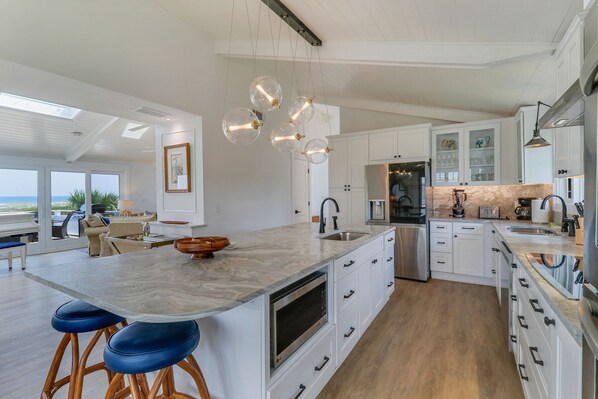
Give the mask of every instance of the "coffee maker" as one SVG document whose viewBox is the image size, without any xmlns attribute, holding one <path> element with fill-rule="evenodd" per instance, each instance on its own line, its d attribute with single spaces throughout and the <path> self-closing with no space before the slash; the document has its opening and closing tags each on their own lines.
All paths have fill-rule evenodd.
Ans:
<svg viewBox="0 0 598 399">
<path fill-rule="evenodd" d="M 467 195 L 463 189 L 453 189 L 453 197 L 454 205 L 452 209 L 452 216 L 456 218 L 463 218 L 465 215 L 463 204 L 467 199 Z"/>
<path fill-rule="evenodd" d="M 532 220 L 532 200 L 538 199 L 534 197 L 522 197 L 517 199 L 518 205 L 515 210 L 515 214 L 517 215 L 517 220 Z"/>
</svg>

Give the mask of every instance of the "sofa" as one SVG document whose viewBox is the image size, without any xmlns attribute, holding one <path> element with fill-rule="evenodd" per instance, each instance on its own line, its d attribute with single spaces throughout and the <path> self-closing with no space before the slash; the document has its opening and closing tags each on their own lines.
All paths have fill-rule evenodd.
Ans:
<svg viewBox="0 0 598 399">
<path fill-rule="evenodd" d="M 102 245 L 100 238 L 100 234 L 107 234 L 111 231 L 109 227 L 113 224 L 116 224 L 113 229 L 117 229 L 110 235 L 115 236 L 135 234 L 138 233 L 131 233 L 128 231 L 138 231 L 138 229 L 142 229 L 142 223 L 145 222 L 158 220 L 156 213 L 149 215 L 126 217 L 110 217 L 108 225 L 97 227 L 91 227 L 87 218 L 81 220 L 81 224 L 84 232 L 88 239 L 88 248 L 90 256 L 100 256 Z M 121 231 L 116 232 L 122 224 L 135 224 L 136 226 L 131 229 L 126 229 L 120 228 Z"/>
</svg>

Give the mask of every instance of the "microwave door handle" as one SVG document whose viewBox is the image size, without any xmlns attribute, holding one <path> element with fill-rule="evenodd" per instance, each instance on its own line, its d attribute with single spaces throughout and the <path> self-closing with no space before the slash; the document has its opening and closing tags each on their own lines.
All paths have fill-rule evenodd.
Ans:
<svg viewBox="0 0 598 399">
<path fill-rule="evenodd" d="M 579 83 L 581 87 L 582 92 L 586 97 L 591 95 L 593 91 L 595 86 L 594 82 L 597 74 L 598 74 L 598 41 L 594 43 L 594 44 L 590 50 L 587 54 L 583 63 L 581 67 L 580 74 Z"/>
</svg>

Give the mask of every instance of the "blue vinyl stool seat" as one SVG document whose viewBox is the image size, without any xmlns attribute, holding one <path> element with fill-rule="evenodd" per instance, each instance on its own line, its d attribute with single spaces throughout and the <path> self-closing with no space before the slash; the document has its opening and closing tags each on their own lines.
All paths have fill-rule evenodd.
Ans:
<svg viewBox="0 0 598 399">
<path fill-rule="evenodd" d="M 106 311 L 97 307 L 80 300 L 73 300 L 62 305 L 55 311 L 51 322 L 54 329 L 64 333 L 81 333 L 95 331 L 112 326 L 125 320 L 125 318 Z"/>
<path fill-rule="evenodd" d="M 107 341 L 111 334 L 117 331 L 116 324 L 126 325 L 126 320 L 122 317 L 104 310 L 80 300 L 73 300 L 62 305 L 56 310 L 51 320 L 51 324 L 54 329 L 64 334 L 55 354 L 41 394 L 41 399 L 51 399 L 60 388 L 68 384 L 69 398 L 78 399 L 82 398 L 84 376 L 99 370 L 107 371 L 109 383 L 114 375 L 102 361 L 87 367 L 87 361 L 93 349 L 103 335 Z M 70 344 L 73 357 L 70 374 L 62 378 L 56 379 L 66 349 Z M 79 352 L 79 342 L 78 333 L 96 332 L 80 357 Z"/>
<path fill-rule="evenodd" d="M 105 398 L 111 398 L 118 393 L 115 387 L 125 375 L 129 375 L 129 390 L 143 392 L 145 398 L 154 398 L 161 387 L 164 397 L 179 397 L 174 386 L 173 366 L 178 366 L 188 373 L 194 380 L 202 399 L 210 399 L 209 393 L 200 369 L 192 354 L 199 344 L 200 338 L 200 330 L 196 321 L 185 321 L 169 323 L 154 323 L 136 322 L 120 330 L 111 336 L 104 351 L 104 360 L 107 368 L 116 374 Z M 152 371 L 160 371 L 151 390 L 155 395 L 149 395 L 150 389 L 144 374 Z"/>
</svg>

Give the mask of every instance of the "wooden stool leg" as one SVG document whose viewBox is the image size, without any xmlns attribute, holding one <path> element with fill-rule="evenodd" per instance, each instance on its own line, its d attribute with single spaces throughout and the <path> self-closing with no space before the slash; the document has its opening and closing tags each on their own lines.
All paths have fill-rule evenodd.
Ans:
<svg viewBox="0 0 598 399">
<path fill-rule="evenodd" d="M 26 251 L 27 253 L 26 245 L 23 245 L 21 248 L 21 266 L 22 270 L 25 270 L 26 266 Z"/>
<path fill-rule="evenodd" d="M 156 399 L 158 393 L 167 374 L 168 370 L 168 368 L 164 369 L 162 369 L 159 373 L 152 387 L 148 396 L 147 395 L 147 399 Z"/>
<path fill-rule="evenodd" d="M 197 370 L 202 382 L 202 383 L 206 388 L 207 391 L 207 384 L 204 377 L 200 367 L 193 354 L 190 354 L 186 359 L 189 363 L 192 366 Z"/>
<path fill-rule="evenodd" d="M 12 252 L 10 251 L 8 251 L 7 255 L 9 270 L 12 270 Z"/>
<path fill-rule="evenodd" d="M 132 399 L 142 399 L 141 393 L 139 388 L 139 384 L 137 380 L 136 375 L 127 375 L 127 376 L 129 380 L 129 387 L 130 385 Z"/>
<path fill-rule="evenodd" d="M 176 364 L 191 376 L 194 380 L 200 394 L 201 399 L 211 399 L 207 386 L 203 378 L 200 374 L 199 369 L 193 366 L 189 363 L 184 360 Z"/>
<path fill-rule="evenodd" d="M 87 361 L 93 349 L 96 345 L 98 341 L 103 334 L 105 329 L 102 329 L 97 331 L 87 347 L 84 352 L 82 357 L 81 357 L 78 369 L 76 371 L 76 378 L 74 388 L 74 392 L 73 399 L 82 399 L 83 381 L 84 376 L 90 372 L 94 371 L 98 369 L 104 368 L 104 363 L 102 362 L 93 366 L 90 370 L 86 370 Z"/>
<path fill-rule="evenodd" d="M 104 399 L 112 399 L 116 396 L 115 395 L 118 390 L 118 388 L 121 384 L 124 376 L 120 373 L 116 373 L 114 377 L 110 383 L 106 394 Z"/>
<path fill-rule="evenodd" d="M 41 395 L 40 394 L 40 399 L 51 399 L 55 392 L 58 387 L 55 387 L 55 382 L 65 350 L 70 340 L 69 334 L 64 334 L 62 339 L 58 346 L 51 364 Z"/>
<path fill-rule="evenodd" d="M 74 333 L 70 333 L 71 349 L 72 353 L 71 368 L 70 380 L 68 394 L 68 399 L 75 399 L 75 391 L 77 372 L 79 368 L 79 347 L 78 336 Z"/>
<path fill-rule="evenodd" d="M 146 375 L 144 374 L 138 374 L 136 376 L 140 386 L 141 391 L 144 396 L 145 397 L 149 396 L 150 390 Z"/>
</svg>

